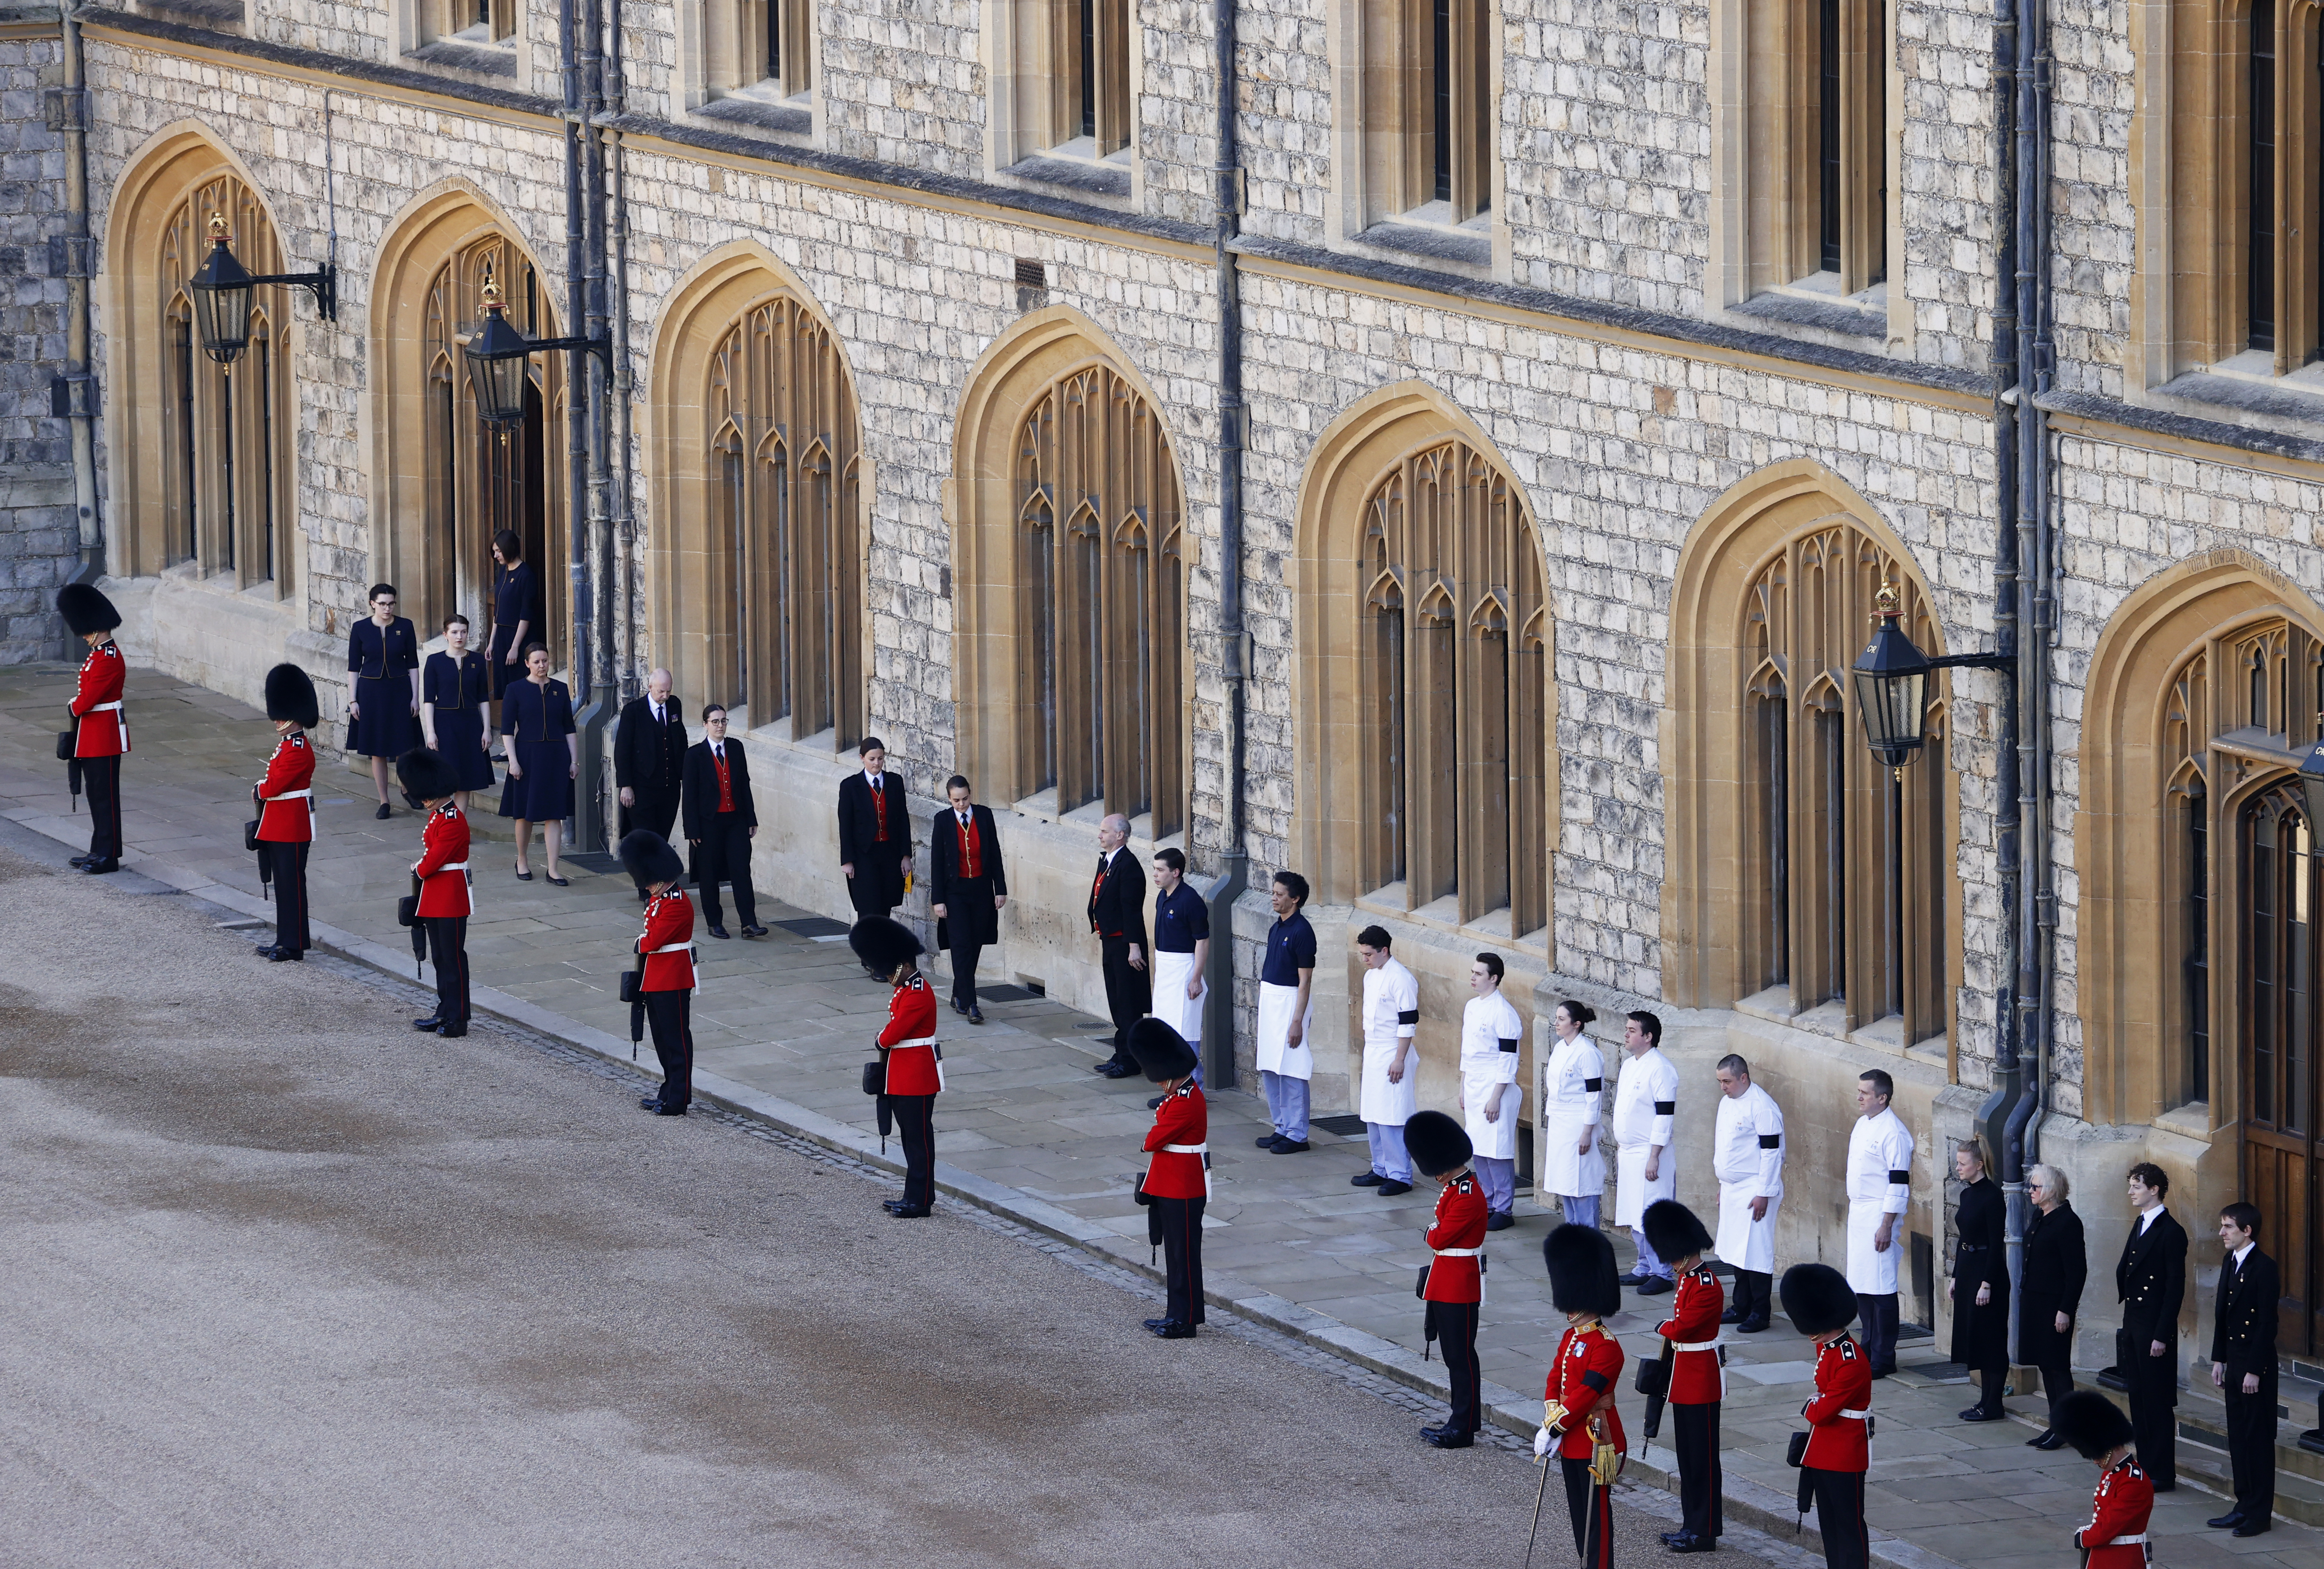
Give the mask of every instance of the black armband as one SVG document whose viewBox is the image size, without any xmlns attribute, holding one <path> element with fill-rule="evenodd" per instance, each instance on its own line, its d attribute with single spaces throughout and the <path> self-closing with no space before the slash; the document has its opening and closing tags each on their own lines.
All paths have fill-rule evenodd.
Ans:
<svg viewBox="0 0 2324 1569">
<path fill-rule="evenodd" d="M 1775 1149 L 1780 1148 L 1781 1140 L 1781 1134 L 1761 1134 L 1758 1140 L 1759 1147 L 1763 1149 Z"/>
<path fill-rule="evenodd" d="M 1602 1078 L 1591 1078 L 1584 1081 L 1583 1088 L 1588 1092 L 1592 1094 L 1602 1093 L 1603 1084 Z"/>
<path fill-rule="evenodd" d="M 1909 1185 L 1909 1170 L 1890 1170 L 1887 1174 L 1887 1181 L 1893 1185 Z"/>
<path fill-rule="evenodd" d="M 1658 1116 L 1674 1115 L 1675 1108 L 1675 1101 L 1657 1101 L 1654 1103 L 1654 1113 Z"/>
<path fill-rule="evenodd" d="M 1399 1011 L 1397 1020 L 1399 1025 L 1416 1025 L 1419 1020 L 1419 1012 L 1417 1009 Z"/>
<path fill-rule="evenodd" d="M 1508 1054 L 1515 1054 L 1518 1052 L 1521 1041 L 1517 1038 L 1499 1038 L 1498 1042 L 1499 1051 Z"/>
<path fill-rule="evenodd" d="M 1593 1370 L 1584 1373 L 1582 1380 L 1584 1386 L 1594 1393 L 1603 1393 L 1609 1386 L 1610 1381 L 1604 1373 Z"/>
</svg>

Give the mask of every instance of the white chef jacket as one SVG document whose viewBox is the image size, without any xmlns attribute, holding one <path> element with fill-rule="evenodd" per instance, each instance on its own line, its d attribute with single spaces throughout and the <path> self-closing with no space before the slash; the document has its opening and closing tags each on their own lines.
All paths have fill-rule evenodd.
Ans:
<svg viewBox="0 0 2324 1569">
<path fill-rule="evenodd" d="M 1562 1196 L 1594 1197 L 1603 1194 L 1606 1167 L 1595 1136 L 1600 1123 L 1603 1085 L 1603 1059 L 1599 1048 L 1587 1034 L 1578 1034 L 1571 1040 L 1558 1042 L 1545 1067 L 1542 1098 L 1542 1148 L 1536 1151 L 1539 1191 Z M 1592 1133 L 1587 1151 L 1577 1151 L 1585 1127 Z"/>
<path fill-rule="evenodd" d="M 1738 1269 L 1773 1274 L 1775 1232 L 1783 1194 L 1784 1121 L 1779 1105 L 1755 1082 L 1739 1096 L 1720 1095 L 1714 1127 L 1714 1173 L 1720 1183 L 1720 1220 L 1714 1248 L 1719 1258 Z M 1751 1216 L 1752 1203 L 1762 1196 L 1769 1200 L 1765 1215 L 1756 1223 Z"/>
<path fill-rule="evenodd" d="M 1883 1214 L 1902 1214 L 1908 1209 L 1910 1169 L 1916 1143 L 1893 1108 L 1885 1108 L 1877 1115 L 1859 1117 L 1851 1131 L 1847 1164 L 1848 1232 L 1848 1279 L 1858 1295 L 1890 1295 L 1898 1291 L 1898 1260 L 1904 1249 L 1901 1225 L 1896 1229 L 1886 1251 L 1875 1251 L 1875 1235 Z"/>
<path fill-rule="evenodd" d="M 1523 1022 L 1516 1010 L 1498 989 L 1489 994 L 1471 998 L 1464 1008 L 1460 1063 L 1466 1130 L 1477 1158 L 1514 1160 L 1522 1094 L 1503 1092 L 1496 1121 L 1486 1120 L 1485 1106 L 1500 1086 L 1517 1084 Z"/>
<path fill-rule="evenodd" d="M 1675 1156 L 1671 1149 L 1679 1079 L 1677 1069 L 1656 1046 L 1637 1056 L 1626 1055 L 1618 1075 L 1611 1123 L 1617 1151 L 1616 1224 L 1637 1227 L 1647 1204 L 1675 1196 Z M 1653 1148 L 1664 1149 L 1657 1177 L 1650 1182 L 1644 1173 Z"/>
<path fill-rule="evenodd" d="M 1387 1075 L 1399 1050 L 1414 1039 L 1419 1018 L 1416 978 L 1408 968 L 1391 956 L 1377 969 L 1367 968 L 1363 974 L 1360 1019 L 1362 1031 L 1362 1075 L 1359 1112 L 1366 1123 L 1402 1126 L 1416 1110 L 1417 1053 L 1409 1050 L 1401 1082 L 1391 1083 Z"/>
</svg>

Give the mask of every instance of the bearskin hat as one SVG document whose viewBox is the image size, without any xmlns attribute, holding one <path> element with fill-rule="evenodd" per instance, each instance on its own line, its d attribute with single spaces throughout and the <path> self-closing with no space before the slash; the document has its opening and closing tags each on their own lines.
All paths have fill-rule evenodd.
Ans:
<svg viewBox="0 0 2324 1569">
<path fill-rule="evenodd" d="M 2129 1417 L 2111 1400 L 2095 1389 L 2080 1389 L 2060 1398 L 2052 1416 L 2052 1431 L 2086 1459 L 2098 1460 L 2115 1447 L 2135 1442 L 2135 1432 Z"/>
<path fill-rule="evenodd" d="M 1819 1262 L 1792 1266 L 1783 1276 L 1778 1291 L 1784 1311 L 1802 1334 L 1812 1335 L 1843 1329 L 1855 1319 L 1858 1310 L 1856 1297 L 1843 1274 L 1831 1267 Z"/>
<path fill-rule="evenodd" d="M 1711 1250 L 1714 1239 L 1693 1212 L 1674 1200 L 1660 1199 L 1646 1206 L 1639 1222 L 1649 1248 L 1660 1259 L 1664 1260 L 1706 1253 Z"/>
<path fill-rule="evenodd" d="M 83 636 L 92 632 L 109 631 L 121 625 L 122 618 L 107 597 L 93 585 L 78 583 L 62 586 L 57 595 L 57 607 L 74 636 Z"/>
<path fill-rule="evenodd" d="M 1461 1123 L 1442 1112 L 1431 1110 L 1416 1112 L 1404 1126 L 1406 1151 L 1414 1165 L 1425 1175 L 1434 1177 L 1457 1170 L 1473 1158 L 1473 1145 Z"/>
<path fill-rule="evenodd" d="M 1132 1027 L 1128 1038 L 1129 1049 L 1150 1082 L 1159 1083 L 1193 1075 L 1198 1060 L 1196 1052 L 1169 1023 L 1156 1017 L 1142 1018 Z"/>
<path fill-rule="evenodd" d="M 685 865 L 678 854 L 661 835 L 648 829 L 637 829 L 625 835 L 617 848 L 621 863 L 636 885 L 645 887 L 681 881 L 685 875 Z"/>
<path fill-rule="evenodd" d="M 919 938 L 908 928 L 891 918 L 882 917 L 863 918 L 852 928 L 848 940 L 859 961 L 882 976 L 890 976 L 903 963 L 918 958 L 926 950 Z"/>
<path fill-rule="evenodd" d="M 396 762 L 398 779 L 409 798 L 422 802 L 449 798 L 460 789 L 457 775 L 450 762 L 438 752 L 422 745 L 401 755 Z M 290 669 L 287 665 L 277 669 Z"/>
<path fill-rule="evenodd" d="M 1610 1241 L 1594 1227 L 1568 1223 L 1555 1227 L 1545 1239 L 1543 1252 L 1555 1308 L 1563 1313 L 1585 1312 L 1609 1317 L 1621 1310 L 1621 1291 Z"/>
<path fill-rule="evenodd" d="M 313 730 L 320 724 L 318 695 L 311 680 L 301 666 L 286 662 L 272 667 L 265 678 L 264 696 L 266 715 L 271 721 L 289 721 L 302 729 Z"/>
</svg>

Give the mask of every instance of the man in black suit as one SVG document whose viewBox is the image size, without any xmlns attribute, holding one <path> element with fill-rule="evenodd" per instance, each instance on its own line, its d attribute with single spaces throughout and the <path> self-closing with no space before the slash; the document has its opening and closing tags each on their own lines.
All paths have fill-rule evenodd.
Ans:
<svg viewBox="0 0 2324 1569">
<path fill-rule="evenodd" d="M 912 855 L 905 789 L 901 776 L 885 770 L 885 743 L 869 735 L 858 744 L 862 771 L 841 781 L 837 806 L 840 849 L 851 901 L 860 919 L 884 918 L 902 900 Z M 890 980 L 866 966 L 866 971 L 885 984 Z"/>
<path fill-rule="evenodd" d="M 695 876 L 710 936 L 723 939 L 730 936 L 723 925 L 718 884 L 729 881 L 740 925 L 746 938 L 766 935 L 766 928 L 757 923 L 751 872 L 751 844 L 757 824 L 744 749 L 727 740 L 727 710 L 714 703 L 703 710 L 705 739 L 686 753 L 682 791 L 686 835 L 692 848 Z"/>
<path fill-rule="evenodd" d="M 969 780 L 956 773 L 945 782 L 950 809 L 936 816 L 931 826 L 930 912 L 937 919 L 937 946 L 949 950 L 953 970 L 952 1007 L 973 1024 L 984 1024 L 977 996 L 976 972 L 982 948 L 998 942 L 998 912 L 1007 902 L 1007 881 L 993 813 L 985 806 L 973 804 Z"/>
<path fill-rule="evenodd" d="M 614 758 L 621 834 L 625 837 L 632 829 L 648 829 L 667 840 L 680 809 L 683 766 L 687 746 L 682 715 L 672 699 L 673 678 L 668 670 L 657 668 L 649 675 L 645 695 L 626 704 L 620 714 L 615 735 Z M 649 897 L 647 890 L 638 889 L 641 903 Z"/>
<path fill-rule="evenodd" d="M 1128 1048 L 1130 1029 L 1150 1011 L 1150 974 L 1147 959 L 1145 926 L 1146 879 L 1139 857 L 1125 851 L 1130 826 L 1127 817 L 1113 813 L 1102 818 L 1099 832 L 1101 854 L 1088 906 L 1091 928 L 1101 939 L 1102 965 L 1110 1014 L 1115 1028 L 1112 1057 L 1095 1070 L 1109 1078 L 1125 1078 L 1140 1072 Z"/>
<path fill-rule="evenodd" d="M 2230 1529 L 2238 1538 L 2255 1536 L 2270 1530 L 2274 1493 L 2278 1380 L 2276 1341 L 2281 1286 L 2277 1264 L 2255 1246 L 2261 1212 L 2250 1203 L 2236 1202 L 2220 1211 L 2219 1237 L 2224 1250 L 2211 1350 L 2213 1383 L 2223 1391 L 2235 1496 L 2235 1506 L 2225 1515 L 2206 1521 L 2210 1527 Z"/>
<path fill-rule="evenodd" d="M 2143 1162 L 2130 1168 L 2127 1193 L 2135 1214 L 2116 1271 L 2122 1312 L 2117 1370 L 2127 1384 L 2139 1463 L 2159 1493 L 2175 1490 L 2175 1410 L 2178 1389 L 2177 1341 L 2179 1317 L 2185 1293 L 2186 1232 L 2163 1206 L 2170 1179 L 2157 1166 Z"/>
</svg>

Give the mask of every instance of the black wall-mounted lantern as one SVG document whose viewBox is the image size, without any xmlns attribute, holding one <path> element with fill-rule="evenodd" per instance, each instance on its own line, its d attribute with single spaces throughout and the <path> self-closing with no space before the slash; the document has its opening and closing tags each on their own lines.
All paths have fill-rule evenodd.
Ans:
<svg viewBox="0 0 2324 1569">
<path fill-rule="evenodd" d="M 252 275 L 230 250 L 225 216 L 213 213 L 208 226 L 212 247 L 199 272 L 189 281 L 200 337 L 207 355 L 221 365 L 233 365 L 247 346 L 252 291 L 260 284 L 284 284 L 304 287 L 313 291 L 320 318 L 336 320 L 336 268 L 327 263 L 313 272 Z"/>
<path fill-rule="evenodd" d="M 611 365 L 611 337 L 528 339 L 506 319 L 504 303 L 497 283 L 487 278 L 482 291 L 485 318 L 482 330 L 464 346 L 479 416 L 486 424 L 517 424 L 524 419 L 530 356 L 536 353 L 561 350 L 581 350 L 597 354 Z"/>
</svg>

